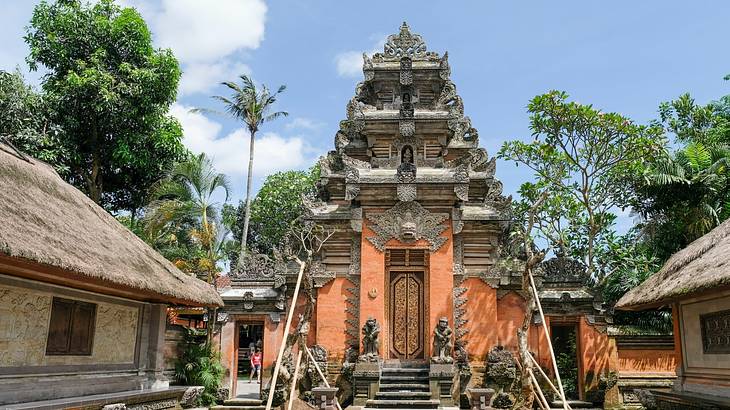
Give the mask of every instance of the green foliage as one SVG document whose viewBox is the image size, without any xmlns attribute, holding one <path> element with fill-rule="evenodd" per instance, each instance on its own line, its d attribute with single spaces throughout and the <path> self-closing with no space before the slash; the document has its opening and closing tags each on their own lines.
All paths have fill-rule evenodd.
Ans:
<svg viewBox="0 0 730 410">
<path fill-rule="evenodd" d="M 660 151 L 664 144 L 657 127 L 638 126 L 627 118 L 615 113 L 603 113 L 591 106 L 567 101 L 568 96 L 564 92 L 552 91 L 533 98 L 528 106 L 533 142 L 515 140 L 504 143 L 497 156 L 529 167 L 534 172 L 536 183 L 522 185 L 520 192 L 522 198 L 516 209 L 518 215 L 531 208 L 538 198 L 545 198 L 537 212 L 538 234 L 548 248 L 565 252 L 584 261 L 591 275 L 600 282 L 606 274 L 598 263 L 598 255 L 609 246 L 611 230 L 615 217 L 611 212 L 616 208 L 627 204 L 626 181 L 642 169 L 645 159 Z"/>
<path fill-rule="evenodd" d="M 189 272 L 204 274 L 210 284 L 219 272 L 219 264 L 225 256 L 224 251 L 227 240 L 228 232 L 221 216 L 222 203 L 216 200 L 217 195 L 223 195 L 226 203 L 230 190 L 228 179 L 225 175 L 216 172 L 210 159 L 204 154 L 199 154 L 177 164 L 169 170 L 166 176 L 153 187 L 151 201 L 145 210 L 144 221 L 144 238 L 164 255 L 174 261 L 179 268 Z"/>
<path fill-rule="evenodd" d="M 268 176 L 251 205 L 251 215 L 248 242 L 249 249 L 262 253 L 270 254 L 274 248 L 281 244 L 292 223 L 303 214 L 302 195 L 307 195 L 312 193 L 315 187 L 315 183 L 319 178 L 319 166 L 315 166 L 307 172 L 301 171 L 293 171 L 279 172 Z M 245 204 L 242 200 L 236 211 L 236 222 L 232 229 L 234 239 L 239 242 L 243 231 L 245 211 Z M 233 266 L 238 256 L 233 248 L 230 257 Z"/>
<path fill-rule="evenodd" d="M 662 261 L 712 229 L 730 216 L 730 108 L 730 99 L 725 97 L 719 101 L 703 106 L 697 105 L 689 95 L 685 93 L 676 100 L 660 104 L 660 120 L 657 124 L 674 137 L 680 148 L 673 152 L 666 150 L 652 158 L 634 179 L 629 192 L 633 193 L 632 206 L 642 218 L 641 224 L 642 238 Z"/>
<path fill-rule="evenodd" d="M 54 165 L 59 173 L 63 174 L 68 170 L 61 165 L 59 159 L 66 154 L 58 140 L 60 129 L 51 122 L 51 112 L 43 95 L 26 84 L 20 71 L 8 72 L 0 70 L 0 137 L 24 152 L 36 158 Z"/>
<path fill-rule="evenodd" d="M 199 405 L 212 405 L 216 403 L 216 393 L 221 384 L 225 369 L 221 363 L 220 352 L 216 351 L 210 344 L 206 343 L 205 333 L 196 331 L 195 329 L 186 329 L 187 331 L 184 337 L 185 348 L 175 364 L 175 375 L 178 382 L 185 385 L 203 386 L 204 390 L 201 396 Z"/>
<path fill-rule="evenodd" d="M 109 211 L 127 210 L 133 213 L 143 206 L 149 188 L 171 164 L 185 157 L 187 152 L 181 142 L 182 131 L 178 122 L 168 115 L 169 107 L 175 100 L 180 71 L 177 61 L 170 50 L 153 49 L 149 30 L 139 13 L 131 8 L 120 8 L 111 0 L 102 0 L 91 5 L 77 0 L 65 0 L 54 3 L 42 2 L 36 6 L 25 37 L 31 51 L 27 61 L 33 70 L 43 65 L 48 71 L 43 80 L 44 99 L 50 108 L 53 123 L 63 130 L 63 136 L 57 140 L 57 148 L 66 154 L 57 158 L 56 166 L 67 170 L 66 178 Z"/>
<path fill-rule="evenodd" d="M 577 351 L 575 335 L 573 331 L 572 337 L 568 337 L 568 340 L 560 340 L 558 337 L 552 344 L 561 346 L 561 350 L 556 355 L 556 362 L 561 378 L 565 395 L 569 398 L 578 398 L 578 374 Z"/>
</svg>

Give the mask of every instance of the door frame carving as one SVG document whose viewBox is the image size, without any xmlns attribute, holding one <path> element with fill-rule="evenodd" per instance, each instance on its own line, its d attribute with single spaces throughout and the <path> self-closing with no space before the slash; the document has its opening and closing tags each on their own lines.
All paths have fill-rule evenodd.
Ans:
<svg viewBox="0 0 730 410">
<path fill-rule="evenodd" d="M 413 359 L 406 359 L 409 360 L 420 361 L 427 360 L 430 356 L 431 350 L 429 334 L 430 323 L 429 306 L 430 280 L 429 276 L 430 258 L 430 252 L 428 246 L 402 247 L 394 246 L 388 248 L 383 252 L 384 262 L 384 304 L 385 320 L 387 336 L 383 338 L 382 352 L 385 360 L 399 360 L 391 358 L 392 330 L 390 302 L 391 302 L 391 272 L 395 273 L 400 272 L 422 272 L 423 278 L 423 321 L 422 326 L 423 332 L 422 336 L 423 344 L 423 358 Z M 387 261 L 388 254 L 392 250 L 419 250 L 424 252 L 424 266 L 390 266 Z"/>
</svg>

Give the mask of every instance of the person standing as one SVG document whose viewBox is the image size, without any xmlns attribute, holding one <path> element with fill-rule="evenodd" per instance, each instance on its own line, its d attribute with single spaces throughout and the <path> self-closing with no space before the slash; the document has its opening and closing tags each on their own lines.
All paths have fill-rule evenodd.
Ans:
<svg viewBox="0 0 730 410">
<path fill-rule="evenodd" d="M 262 354 L 260 349 L 256 348 L 254 353 L 250 355 L 251 372 L 250 376 L 249 383 L 253 382 L 254 373 L 257 377 L 257 383 L 260 383 L 261 376 Z"/>
</svg>

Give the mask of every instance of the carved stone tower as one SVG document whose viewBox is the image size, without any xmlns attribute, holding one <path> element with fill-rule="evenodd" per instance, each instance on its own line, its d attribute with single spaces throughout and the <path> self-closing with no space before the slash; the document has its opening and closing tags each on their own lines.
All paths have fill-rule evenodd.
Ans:
<svg viewBox="0 0 730 410">
<path fill-rule="evenodd" d="M 460 286 L 466 276 L 480 276 L 486 279 L 498 255 L 498 240 L 503 228 L 508 202 L 502 195 L 502 184 L 495 177 L 495 162 L 478 143 L 478 134 L 465 114 L 463 102 L 450 78 L 448 55 L 428 51 L 421 36 L 412 33 L 404 22 L 398 34 L 389 36 L 382 53 L 363 57 L 364 81 L 357 85 L 355 95 L 347 105 L 347 115 L 335 137 L 335 149 L 320 161 L 321 171 L 319 197 L 307 202 L 311 220 L 338 227 L 338 236 L 326 244 L 322 279 L 344 282 L 332 285 L 348 296 L 344 312 L 330 312 L 329 295 L 321 292 L 318 302 L 318 319 L 321 309 L 343 317 L 349 339 L 346 344 L 358 347 L 359 330 L 369 316 L 375 318 L 382 327 L 380 355 L 386 360 L 427 360 L 431 355 L 431 333 L 440 318 L 445 317 L 453 324 L 456 344 L 468 333 L 469 326 L 463 315 L 466 289 Z M 318 321 L 317 339 L 326 340 L 329 329 Z"/>
</svg>

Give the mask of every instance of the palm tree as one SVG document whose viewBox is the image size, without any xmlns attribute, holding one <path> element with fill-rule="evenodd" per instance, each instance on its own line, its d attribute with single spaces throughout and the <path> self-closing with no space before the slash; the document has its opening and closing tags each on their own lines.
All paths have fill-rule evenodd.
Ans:
<svg viewBox="0 0 730 410">
<path fill-rule="evenodd" d="M 152 200 L 145 214 L 145 225 L 148 238 L 161 238 L 165 233 L 179 231 L 181 226 L 185 226 L 190 239 L 199 245 L 201 253 L 194 257 L 196 264 L 195 270 L 205 273 L 208 282 L 213 284 L 217 271 L 217 264 L 223 256 L 222 247 L 225 236 L 219 218 L 222 204 L 214 198 L 222 192 L 225 203 L 228 199 L 230 190 L 228 179 L 224 174 L 216 172 L 211 161 L 205 154 L 201 153 L 175 165 L 161 181 L 152 190 Z"/>
<path fill-rule="evenodd" d="M 249 157 L 245 204 L 244 224 L 241 241 L 241 256 L 238 262 L 242 261 L 247 248 L 247 238 L 250 216 L 250 200 L 254 154 L 255 135 L 263 124 L 288 115 L 286 111 L 271 112 L 278 95 L 285 90 L 287 86 L 281 85 L 273 94 L 264 84 L 259 90 L 251 78 L 246 75 L 240 75 L 241 84 L 229 81 L 221 83 L 231 91 L 231 97 L 219 96 L 212 96 L 224 105 L 225 113 L 235 119 L 243 122 L 250 133 Z M 195 109 L 192 111 L 211 111 L 204 109 Z"/>
<path fill-rule="evenodd" d="M 644 216 L 650 218 L 645 226 L 650 229 L 655 229 L 662 225 L 670 224 L 677 227 L 687 244 L 712 229 L 730 216 L 730 148 L 721 145 L 707 146 L 699 142 L 693 142 L 673 155 L 667 154 L 659 157 L 644 171 L 643 182 L 646 192 L 651 200 L 643 211 Z"/>
</svg>

